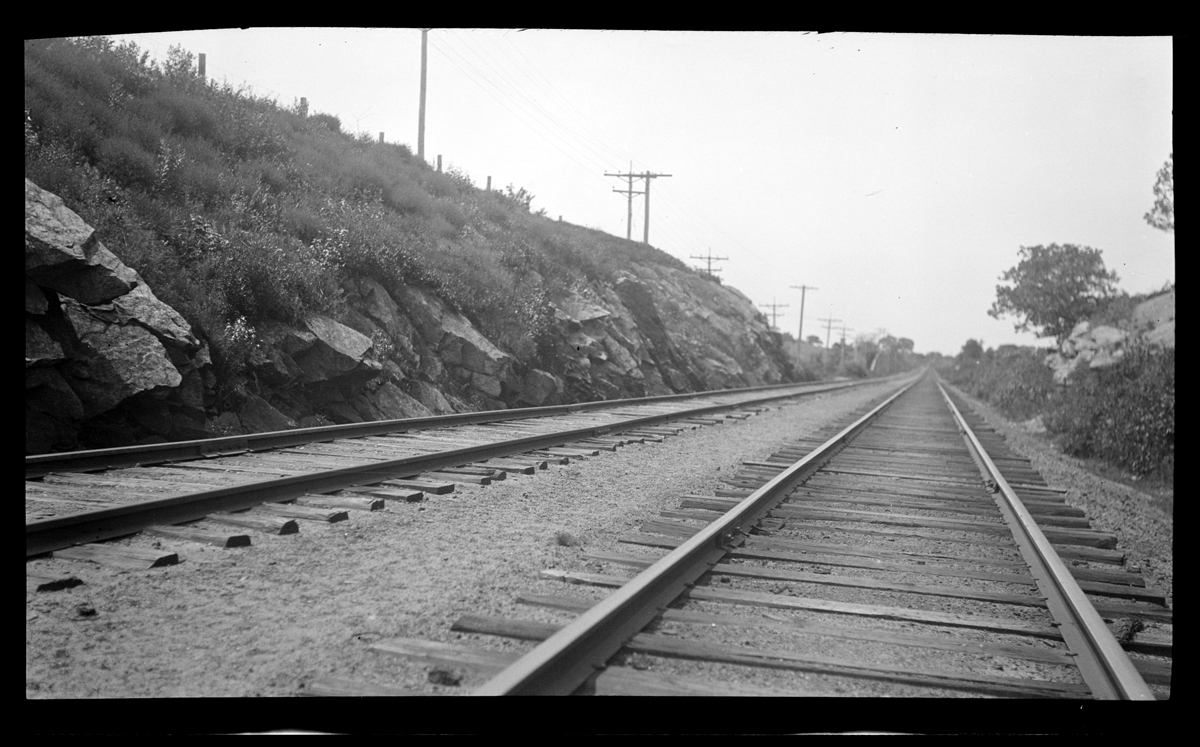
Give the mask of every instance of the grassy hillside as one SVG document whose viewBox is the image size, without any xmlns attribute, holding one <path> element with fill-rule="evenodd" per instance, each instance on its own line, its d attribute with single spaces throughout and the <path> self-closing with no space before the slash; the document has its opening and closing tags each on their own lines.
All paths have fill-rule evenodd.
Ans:
<svg viewBox="0 0 1200 747">
<path fill-rule="evenodd" d="M 259 324 L 269 319 L 294 322 L 310 312 L 340 313 L 343 280 L 359 275 L 430 288 L 523 363 L 539 365 L 554 316 L 549 300 L 588 280 L 609 280 L 632 260 L 688 268 L 666 253 L 596 231 L 554 221 L 530 211 L 531 195 L 510 186 L 503 192 L 479 190 L 462 173 L 433 171 L 406 147 L 345 134 L 332 114 L 311 114 L 223 85 L 197 79 L 191 53 L 173 47 L 167 61 L 155 65 L 133 43 L 117 44 L 103 38 L 25 41 L 25 176 L 60 197 L 94 227 L 111 250 L 143 275 L 160 298 L 178 310 L 212 346 L 219 379 L 227 380 L 245 364 Z"/>
</svg>

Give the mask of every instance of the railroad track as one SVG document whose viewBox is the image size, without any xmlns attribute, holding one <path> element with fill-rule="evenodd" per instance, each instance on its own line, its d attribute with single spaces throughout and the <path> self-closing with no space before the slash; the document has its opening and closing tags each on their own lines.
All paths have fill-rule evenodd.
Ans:
<svg viewBox="0 0 1200 747">
<path fill-rule="evenodd" d="M 1169 695 L 1172 614 L 1164 598 L 1125 568 L 1113 535 L 1092 529 L 1082 511 L 1072 507 L 993 432 L 930 375 L 904 385 L 886 401 L 817 437 L 785 443 L 767 460 L 748 462 L 712 496 L 684 495 L 678 508 L 622 537 L 626 552 L 589 552 L 588 558 L 607 567 L 607 573 L 545 571 L 571 584 L 560 594 L 523 595 L 517 601 L 541 614 L 519 619 L 466 613 L 451 628 L 462 635 L 523 640 L 526 652 L 416 639 L 379 640 L 371 648 L 443 671 L 471 670 L 488 678 L 474 694 L 865 695 L 1150 699 Z M 306 692 L 316 695 L 399 694 L 387 688 L 340 680 L 316 680 Z"/>
<path fill-rule="evenodd" d="M 26 457 L 27 559 L 48 554 L 140 568 L 177 561 L 177 552 L 147 552 L 97 543 L 143 531 L 173 542 L 197 542 L 226 547 L 249 545 L 255 532 L 293 534 L 304 521 L 343 521 L 355 510 L 376 510 L 387 500 L 420 501 L 426 493 L 448 493 L 458 484 L 487 484 L 511 473 L 545 469 L 547 460 L 564 461 L 636 440 L 657 440 L 672 432 L 664 424 L 709 424 L 749 416 L 760 408 L 789 399 L 856 386 L 862 381 L 770 386 L 687 395 L 679 395 L 314 428 L 177 443 Z M 49 590 L 71 584 L 70 577 L 31 575 L 30 588 Z"/>
</svg>

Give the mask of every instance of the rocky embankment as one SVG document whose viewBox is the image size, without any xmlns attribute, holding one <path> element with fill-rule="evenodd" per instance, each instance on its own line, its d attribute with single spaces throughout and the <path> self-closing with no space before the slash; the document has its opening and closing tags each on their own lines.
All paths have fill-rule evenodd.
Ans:
<svg viewBox="0 0 1200 747">
<path fill-rule="evenodd" d="M 1055 381 L 1063 384 L 1078 367 L 1103 368 L 1113 365 L 1124 356 L 1126 348 L 1131 344 L 1143 344 L 1168 348 L 1175 347 L 1175 291 L 1171 290 L 1149 298 L 1136 306 L 1130 318 L 1113 325 L 1094 325 L 1088 320 L 1080 321 L 1057 349 L 1047 355 L 1045 362 L 1054 372 Z"/>
<path fill-rule="evenodd" d="M 343 287 L 347 303 L 339 318 L 313 314 L 301 325 L 267 322 L 255 330 L 259 343 L 237 381 L 218 382 L 208 344 L 180 315 L 157 298 L 138 273 L 105 248 L 91 227 L 57 198 L 26 179 L 26 453 L 193 438 L 305 426 L 681 392 L 782 382 L 791 372 L 780 341 L 750 300 L 737 291 L 676 267 L 631 263 L 613 283 L 580 285 L 569 296 L 554 299 L 554 352 L 542 356 L 544 369 L 525 364 L 492 341 L 429 289 L 403 285 L 388 288 L 372 278 L 356 278 Z M 232 393 L 218 402 L 217 389 Z"/>
</svg>

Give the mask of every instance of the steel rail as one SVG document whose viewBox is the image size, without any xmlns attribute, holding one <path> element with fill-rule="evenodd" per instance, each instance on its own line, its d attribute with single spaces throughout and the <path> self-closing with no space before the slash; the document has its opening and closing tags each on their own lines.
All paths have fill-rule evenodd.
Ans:
<svg viewBox="0 0 1200 747">
<path fill-rule="evenodd" d="M 352 466 L 139 502 L 26 523 L 26 558 L 32 557 L 76 544 L 99 541 L 132 534 L 147 526 L 179 523 L 199 519 L 213 512 L 245 509 L 264 502 L 289 500 L 305 495 L 377 483 L 385 480 L 542 448 L 550 448 L 570 441 L 657 425 L 675 420 L 790 398 L 817 392 L 807 391 L 782 394 L 640 417 L 609 423 L 469 447 Z"/>
<path fill-rule="evenodd" d="M 1076 655 L 1076 663 L 1086 683 L 1097 699 L 1155 700 L 1153 694 L 1033 518 L 999 470 L 944 388 L 939 378 L 935 380 L 984 476 L 997 487 L 996 500 L 1027 564 L 1070 651 Z"/>
<path fill-rule="evenodd" d="M 475 695 L 566 695 L 574 693 L 614 655 L 634 635 L 639 632 L 748 534 L 750 527 L 777 505 L 793 484 L 811 474 L 917 381 L 916 376 L 876 407 L 740 502 L 737 506 L 692 537 L 549 638 L 476 690 Z"/>
<path fill-rule="evenodd" d="M 147 445 L 32 455 L 25 457 L 26 479 L 33 479 L 52 472 L 76 472 L 149 465 L 289 447 L 341 438 L 359 438 L 455 425 L 488 423 L 503 420 L 528 419 L 640 404 L 811 386 L 805 393 L 817 393 L 888 380 L 884 378 L 844 382 L 803 382 L 711 391 L 538 407 L 509 409 L 303 428 Z"/>
</svg>

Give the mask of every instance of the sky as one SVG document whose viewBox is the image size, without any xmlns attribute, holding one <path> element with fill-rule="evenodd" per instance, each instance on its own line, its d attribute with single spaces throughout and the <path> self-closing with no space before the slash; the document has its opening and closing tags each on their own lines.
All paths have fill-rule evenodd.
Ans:
<svg viewBox="0 0 1200 747">
<path fill-rule="evenodd" d="M 798 334 L 803 285 L 803 334 L 832 339 L 885 333 L 914 340 L 916 351 L 956 354 L 970 337 L 992 347 L 1007 343 L 1045 346 L 1052 341 L 1014 330 L 1014 318 L 988 316 L 1002 272 L 1017 265 L 1020 246 L 1072 243 L 1099 249 L 1127 293 L 1152 292 L 1175 279 L 1174 236 L 1150 227 L 1142 217 L 1153 205 L 1155 176 L 1173 150 L 1173 43 L 1170 37 L 1017 36 L 854 33 L 439 29 L 428 32 L 425 155 L 466 174 L 479 186 L 525 188 L 548 216 L 626 236 L 629 182 L 606 174 L 651 172 L 649 243 L 694 266 L 707 267 L 706 256 L 723 282 L 745 293 L 783 331 Z M 290 105 L 304 96 L 311 112 L 335 113 L 346 130 L 418 147 L 421 29 L 252 28 L 122 35 L 162 60 L 172 44 L 206 56 L 207 75 Z M 632 237 L 641 241 L 645 227 L 644 196 L 633 196 Z"/>
</svg>

